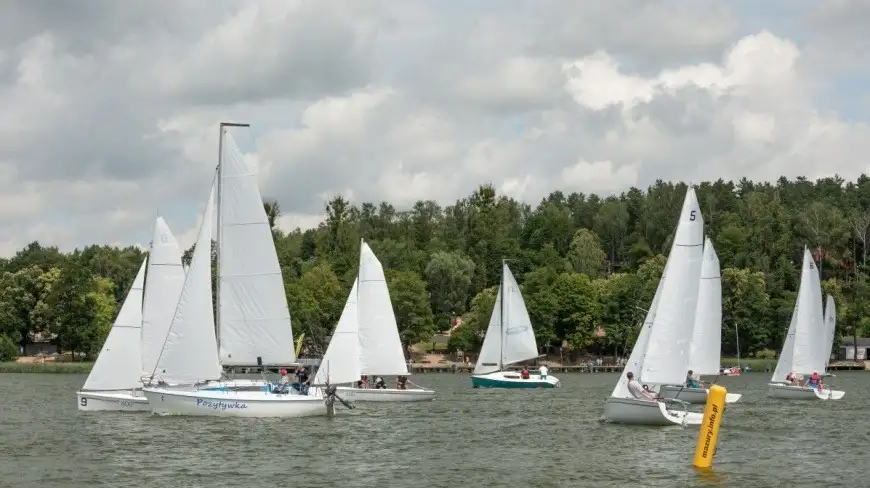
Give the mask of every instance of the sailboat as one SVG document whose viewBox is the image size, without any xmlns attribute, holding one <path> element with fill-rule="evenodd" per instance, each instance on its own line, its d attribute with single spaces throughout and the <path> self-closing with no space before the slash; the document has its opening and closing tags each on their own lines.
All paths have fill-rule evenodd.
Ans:
<svg viewBox="0 0 870 488">
<path fill-rule="evenodd" d="M 358 381 L 362 374 L 376 376 L 407 376 L 409 373 L 382 265 L 365 241 L 361 240 L 359 271 L 335 331 L 314 380 L 314 385 L 335 384 Z M 426 401 L 434 399 L 435 391 L 418 387 L 408 389 L 338 386 L 337 391 L 342 397 L 353 401 L 392 402 Z M 337 381 L 337 373 L 342 378 L 350 378 L 350 380 Z"/>
<path fill-rule="evenodd" d="M 692 338 L 695 311 L 697 306 L 704 238 L 702 217 L 694 190 L 691 186 L 687 191 L 671 250 L 656 292 L 636 342 L 624 369 L 611 395 L 605 402 L 605 418 L 608 422 L 643 425 L 696 425 L 702 422 L 703 414 L 688 411 L 685 402 L 670 399 L 652 400 L 634 397 L 628 389 L 627 373 L 632 372 L 638 382 L 651 385 L 673 385 L 681 383 L 685 379 L 689 358 L 690 342 L 684 338 Z"/>
<path fill-rule="evenodd" d="M 821 389 L 787 383 L 786 378 L 789 373 L 808 376 L 813 372 L 823 373 L 826 365 L 825 355 L 830 353 L 831 344 L 828 340 L 830 332 L 824 321 L 821 308 L 821 291 L 819 274 L 809 250 L 805 247 L 799 291 L 789 327 L 777 365 L 768 387 L 769 396 L 784 399 L 805 399 L 840 400 L 846 392 L 831 389 L 825 386 Z"/>
<path fill-rule="evenodd" d="M 150 411 L 147 400 L 141 391 L 141 348 L 142 303 L 147 257 L 142 263 L 137 274 L 88 377 L 81 390 L 77 392 L 78 409 L 85 411 Z"/>
<path fill-rule="evenodd" d="M 471 378 L 473 388 L 552 388 L 560 386 L 559 378 L 549 375 L 543 378 L 538 374 L 530 374 L 528 379 L 523 379 L 519 373 L 505 370 L 510 365 L 539 357 L 534 331 L 519 286 L 505 261 L 502 262 L 503 271 L 497 297 L 480 353 Z"/>
<path fill-rule="evenodd" d="M 836 308 L 833 296 L 828 293 L 826 300 L 826 305 L 824 310 L 825 318 L 825 322 L 827 329 L 827 339 L 826 343 L 829 344 L 829 348 L 822 350 L 826 353 L 825 360 L 825 367 L 829 367 L 830 360 L 833 353 L 833 344 L 835 339 L 836 319 Z M 826 371 L 825 374 L 829 376 L 833 376 Z"/>
<path fill-rule="evenodd" d="M 719 259 L 710 239 L 706 237 L 704 245 L 700 279 L 698 289 L 698 300 L 695 314 L 693 334 L 689 353 L 688 370 L 699 376 L 718 376 L 721 353 L 722 310 L 721 275 Z M 707 399 L 709 388 L 690 388 L 684 385 L 663 385 L 659 391 L 662 397 L 675 398 L 693 404 L 705 404 Z M 726 403 L 738 402 L 742 395 L 733 393 L 726 393 Z"/>
<path fill-rule="evenodd" d="M 78 410 L 87 411 L 149 411 L 147 400 L 141 392 L 143 372 L 156 361 L 156 356 L 172 317 L 171 313 L 178 299 L 183 277 L 181 269 L 181 252 L 177 242 L 163 218 L 158 216 L 155 221 L 148 257 L 143 263 L 125 300 L 85 385 L 77 395 Z M 132 368 L 139 368 L 134 376 Z"/>
<path fill-rule="evenodd" d="M 151 385 L 144 390 L 156 414 L 174 414 L 261 417 L 297 417 L 332 413 L 334 400 L 341 400 L 332 384 L 324 389 L 311 389 L 308 395 L 273 393 L 273 385 L 264 380 L 240 380 L 222 381 L 224 366 L 287 366 L 296 364 L 296 359 L 289 310 L 272 234 L 257 185 L 257 174 L 250 168 L 225 128 L 240 125 L 221 123 L 217 174 L 192 261 L 185 280 L 185 290 L 178 302 L 172 327 L 166 337 L 163 355 L 168 355 L 151 374 Z M 211 316 L 211 213 L 213 196 L 217 197 L 217 234 L 218 264 L 216 313 Z M 188 333 L 191 310 L 203 318 L 192 323 L 207 324 L 211 332 Z M 199 360 L 203 364 L 195 367 L 174 358 L 194 357 L 193 348 L 207 350 Z M 212 346 L 218 358 L 219 374 L 213 366 Z M 192 298 L 199 306 L 184 304 Z M 198 259 L 208 263 L 195 268 Z M 188 335 L 200 338 L 197 342 L 187 339 Z"/>
</svg>

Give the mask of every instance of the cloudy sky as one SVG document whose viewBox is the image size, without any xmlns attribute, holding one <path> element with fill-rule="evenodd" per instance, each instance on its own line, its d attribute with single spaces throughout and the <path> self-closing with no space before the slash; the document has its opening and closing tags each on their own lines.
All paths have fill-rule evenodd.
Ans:
<svg viewBox="0 0 870 488">
<path fill-rule="evenodd" d="M 191 243 L 216 162 L 218 121 L 235 120 L 253 124 L 233 134 L 259 171 L 263 196 L 277 198 L 285 212 L 282 228 L 312 227 L 321 219 L 325 198 L 340 192 L 356 202 L 388 200 L 403 208 L 419 198 L 449 203 L 487 181 L 508 195 L 533 203 L 553 190 L 613 193 L 661 179 L 687 180 L 840 175 L 850 179 L 868 170 L 870 147 L 870 2 L 839 0 L 726 1 L 554 0 L 382 1 L 282 0 L 3 0 L 0 10 L 0 255 L 9 255 L 31 239 L 69 249 L 91 243 L 146 244 L 158 208 L 185 244 Z"/>
</svg>

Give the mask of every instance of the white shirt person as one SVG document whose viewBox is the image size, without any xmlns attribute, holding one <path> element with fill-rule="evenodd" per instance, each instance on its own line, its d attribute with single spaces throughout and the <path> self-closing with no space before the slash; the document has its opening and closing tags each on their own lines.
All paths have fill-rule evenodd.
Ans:
<svg viewBox="0 0 870 488">
<path fill-rule="evenodd" d="M 642 400 L 655 401 L 657 397 L 647 390 L 644 389 L 636 379 L 635 380 L 632 372 L 628 372 L 626 375 L 629 380 L 627 386 L 629 391 L 634 398 Z"/>
</svg>

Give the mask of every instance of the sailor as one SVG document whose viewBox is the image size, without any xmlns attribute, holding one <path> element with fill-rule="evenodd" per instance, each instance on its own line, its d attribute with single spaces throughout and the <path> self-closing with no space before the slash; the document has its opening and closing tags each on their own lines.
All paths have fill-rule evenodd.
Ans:
<svg viewBox="0 0 870 488">
<path fill-rule="evenodd" d="M 817 388 L 821 389 L 821 377 L 817 371 L 814 371 L 808 381 L 808 386 L 812 388 Z"/>
<path fill-rule="evenodd" d="M 704 386 L 702 383 L 698 382 L 696 378 L 693 374 L 693 370 L 688 370 L 686 380 L 685 386 L 689 388 L 703 388 Z"/>
<path fill-rule="evenodd" d="M 399 375 L 401 376 L 397 376 L 397 380 L 396 389 L 402 390 L 406 390 L 407 388 L 407 376 L 403 376 Z"/>
<path fill-rule="evenodd" d="M 795 376 L 793 372 L 789 372 L 786 376 L 785 378 L 786 382 L 790 384 L 791 385 L 795 385 L 796 381 L 796 380 Z"/>
<path fill-rule="evenodd" d="M 521 378 L 524 379 L 529 379 L 530 377 L 530 372 L 528 366 L 524 366 L 521 372 Z"/>
<path fill-rule="evenodd" d="M 376 389 L 386 389 L 386 385 L 385 382 L 382 377 L 378 376 L 375 379 L 375 385 L 374 385 Z"/>
<path fill-rule="evenodd" d="M 290 382 L 290 378 L 289 378 L 287 369 L 282 368 L 280 371 L 281 379 L 280 377 L 279 383 L 282 385 L 288 385 Z"/>
<path fill-rule="evenodd" d="M 657 398 L 653 393 L 648 390 L 645 390 L 634 377 L 633 372 L 628 372 L 626 375 L 628 379 L 628 389 L 632 396 L 637 399 L 644 400 L 655 401 Z"/>
<path fill-rule="evenodd" d="M 541 380 L 546 380 L 547 376 L 548 370 L 546 366 L 542 364 L 539 369 L 540 372 L 540 376 Z"/>
</svg>

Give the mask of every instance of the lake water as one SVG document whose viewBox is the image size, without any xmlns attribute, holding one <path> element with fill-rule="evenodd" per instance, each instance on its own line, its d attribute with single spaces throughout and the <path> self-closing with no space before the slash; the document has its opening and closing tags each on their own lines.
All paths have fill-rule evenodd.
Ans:
<svg viewBox="0 0 870 488">
<path fill-rule="evenodd" d="M 828 383 L 847 392 L 843 402 L 785 402 L 766 398 L 765 385 L 770 375 L 758 372 L 720 380 L 730 391 L 744 393 L 743 399 L 725 412 L 712 474 L 701 475 L 690 467 L 699 427 L 633 427 L 601 423 L 603 403 L 616 381 L 616 374 L 561 374 L 563 388 L 552 390 L 473 390 L 468 375 L 438 374 L 414 376 L 415 381 L 438 390 L 438 397 L 430 403 L 360 404 L 355 411 L 332 419 L 241 419 L 158 417 L 147 414 L 77 413 L 74 394 L 86 377 L 73 375 L 0 375 L 0 486 L 41 488 L 90 486 L 175 488 L 229 486 L 442 487 L 688 487 L 692 486 L 773 487 L 868 486 L 866 466 L 870 444 L 870 373 L 843 372 Z"/>
</svg>

